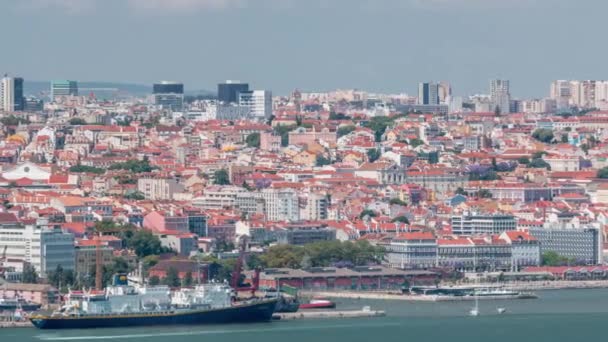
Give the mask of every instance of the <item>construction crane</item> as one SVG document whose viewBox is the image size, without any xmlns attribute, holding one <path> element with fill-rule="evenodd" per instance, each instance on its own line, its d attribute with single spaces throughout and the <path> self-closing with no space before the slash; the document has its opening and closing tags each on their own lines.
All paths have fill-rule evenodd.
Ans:
<svg viewBox="0 0 608 342">
<path fill-rule="evenodd" d="M 96 224 L 93 229 L 95 244 L 96 251 L 95 276 L 95 287 L 98 291 L 103 289 L 103 252 L 101 248 L 102 244 L 103 233 L 117 233 L 123 230 L 124 228 L 119 226 L 113 225 L 107 226 L 100 230 L 100 225 Z"/>
<path fill-rule="evenodd" d="M 241 239 L 239 247 L 239 255 L 232 274 L 231 281 L 231 285 L 233 289 L 237 292 L 250 291 L 252 296 L 255 296 L 256 291 L 259 289 L 260 275 L 261 268 L 257 267 L 255 268 L 253 277 L 252 277 L 250 285 L 245 287 L 239 287 L 240 279 L 242 271 L 243 266 L 245 261 L 245 256 L 247 243 L 247 239 L 244 235 Z"/>
</svg>

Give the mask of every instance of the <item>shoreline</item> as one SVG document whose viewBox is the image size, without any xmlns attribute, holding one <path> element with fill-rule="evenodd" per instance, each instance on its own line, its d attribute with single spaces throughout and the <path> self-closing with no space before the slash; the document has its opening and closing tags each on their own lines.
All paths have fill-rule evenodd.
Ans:
<svg viewBox="0 0 608 342">
<path fill-rule="evenodd" d="M 366 299 L 389 300 L 395 300 L 417 302 L 435 302 L 452 301 L 469 300 L 474 298 L 447 298 L 435 296 L 408 295 L 390 291 L 380 291 L 326 290 L 304 290 L 299 292 L 306 296 L 318 296 L 334 298 Z M 524 292 L 554 290 L 593 289 L 597 289 L 608 288 L 608 280 L 595 280 L 593 281 L 557 281 L 535 282 L 514 282 L 498 284 L 489 284 L 489 285 L 502 287 L 508 290 Z M 480 299 L 490 299 L 494 300 L 501 299 L 507 300 L 512 299 L 519 299 L 510 297 L 499 297 L 489 296 L 487 297 L 480 297 Z M 467 286 L 467 284 L 445 284 L 442 286 Z"/>
</svg>

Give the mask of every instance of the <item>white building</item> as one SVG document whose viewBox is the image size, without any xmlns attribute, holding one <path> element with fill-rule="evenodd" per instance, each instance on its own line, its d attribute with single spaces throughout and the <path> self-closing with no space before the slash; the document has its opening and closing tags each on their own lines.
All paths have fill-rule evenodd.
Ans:
<svg viewBox="0 0 608 342">
<path fill-rule="evenodd" d="M 490 97 L 493 108 L 493 111 L 497 106 L 501 114 L 510 113 L 510 84 L 508 80 L 492 80 L 490 83 Z"/>
<path fill-rule="evenodd" d="M 272 114 L 272 92 L 267 90 L 252 90 L 254 91 L 240 92 L 239 95 L 239 106 L 244 107 L 250 108 L 252 117 L 256 119 L 268 119 Z"/>
<path fill-rule="evenodd" d="M 305 220 L 317 221 L 320 220 L 327 220 L 328 216 L 328 210 L 329 202 L 327 196 L 323 194 L 317 193 L 305 194 L 304 199 L 306 204 L 302 211 L 301 217 Z"/>
<path fill-rule="evenodd" d="M 6 74 L 0 81 L 0 110 L 7 112 L 20 111 L 24 110 L 23 85 L 23 78 L 18 78 L 8 77 Z"/>
<path fill-rule="evenodd" d="M 6 257 L 9 259 L 17 259 L 25 261 L 29 263 L 34 267 L 41 277 L 46 277 L 48 272 L 53 271 L 59 264 L 65 270 L 74 270 L 75 266 L 75 257 L 74 236 L 69 233 L 64 233 L 60 229 L 49 226 L 48 220 L 40 219 L 35 223 L 29 223 L 25 224 L 19 221 L 11 214 L 2 214 L 2 222 L 0 225 L 0 250 L 4 250 L 6 245 Z"/>
<path fill-rule="evenodd" d="M 272 221 L 300 221 L 299 208 L 299 202 L 297 190 L 286 188 L 288 189 L 283 189 L 267 188 L 269 189 L 264 189 L 260 192 L 261 196 L 265 201 L 265 209 L 266 219 Z"/>
</svg>

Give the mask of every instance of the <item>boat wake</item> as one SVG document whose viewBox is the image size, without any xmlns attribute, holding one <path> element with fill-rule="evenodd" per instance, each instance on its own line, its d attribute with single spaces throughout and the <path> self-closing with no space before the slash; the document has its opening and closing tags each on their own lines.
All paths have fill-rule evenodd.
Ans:
<svg viewBox="0 0 608 342">
<path fill-rule="evenodd" d="M 291 332 L 295 331 L 299 331 L 331 329 L 339 329 L 352 328 L 353 324 L 344 324 L 340 325 L 321 325 L 301 327 L 282 327 L 276 328 L 254 329 L 226 330 L 184 331 L 178 332 L 130 334 L 116 335 L 101 335 L 85 336 L 81 335 L 75 336 L 62 336 L 46 334 L 36 336 L 39 340 L 46 341 L 68 341 L 91 340 L 108 340 L 131 339 L 139 339 L 156 337 L 188 336 L 230 334 L 253 333 L 282 332 L 287 331 Z M 381 328 L 401 325 L 398 323 L 381 323 L 379 324 L 358 324 L 357 327 L 374 328 Z"/>
</svg>

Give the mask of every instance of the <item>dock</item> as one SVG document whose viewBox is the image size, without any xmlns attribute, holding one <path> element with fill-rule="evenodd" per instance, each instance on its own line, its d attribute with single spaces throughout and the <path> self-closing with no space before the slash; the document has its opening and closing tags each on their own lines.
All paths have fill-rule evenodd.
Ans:
<svg viewBox="0 0 608 342">
<path fill-rule="evenodd" d="M 328 318 L 332 319 L 349 318 L 363 318 L 382 317 L 386 316 L 385 311 L 376 310 L 372 310 L 368 308 L 365 308 L 361 310 L 350 310 L 346 311 L 326 310 L 320 311 L 316 310 L 306 311 L 301 311 L 293 313 L 276 313 L 273 315 L 273 319 L 282 320 L 311 319 L 317 319 Z"/>
<path fill-rule="evenodd" d="M 381 292 L 360 292 L 344 291 L 338 292 L 316 291 L 309 295 L 313 295 L 331 298 L 365 299 L 380 300 L 390 300 L 416 302 L 436 302 L 459 301 L 470 301 L 475 300 L 475 296 L 464 296 L 460 297 L 454 296 L 426 295 L 412 295 Z M 534 299 L 539 297 L 533 294 L 527 294 L 522 296 L 476 296 L 480 300 L 502 300 L 525 299 Z"/>
</svg>

